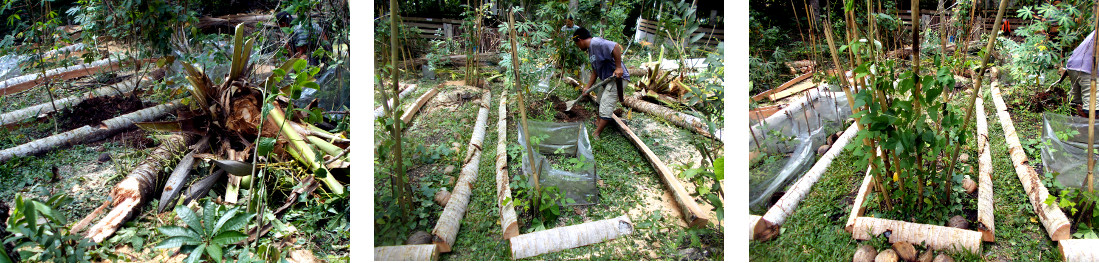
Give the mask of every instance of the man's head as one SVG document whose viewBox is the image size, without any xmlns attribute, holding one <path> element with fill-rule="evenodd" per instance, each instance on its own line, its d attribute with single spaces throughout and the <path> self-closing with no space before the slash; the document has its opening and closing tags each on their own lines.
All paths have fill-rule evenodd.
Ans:
<svg viewBox="0 0 1099 263">
<path fill-rule="evenodd" d="M 276 14 L 276 16 L 277 22 L 279 27 L 289 27 L 292 19 L 291 15 L 287 12 L 286 11 L 282 11 Z"/>
<path fill-rule="evenodd" d="M 580 28 L 574 31 L 571 38 L 581 50 L 586 52 L 590 46 L 591 36 L 590 32 L 584 27 L 580 27 Z"/>
</svg>

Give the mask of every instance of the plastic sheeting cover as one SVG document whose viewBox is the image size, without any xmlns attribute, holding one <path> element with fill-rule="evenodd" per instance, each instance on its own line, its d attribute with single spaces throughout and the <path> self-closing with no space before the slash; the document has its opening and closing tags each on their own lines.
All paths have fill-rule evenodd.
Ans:
<svg viewBox="0 0 1099 263">
<path fill-rule="evenodd" d="M 529 133 L 532 138 L 543 138 L 539 141 L 532 139 L 535 162 L 540 166 L 539 181 L 541 187 L 556 186 L 565 192 L 565 196 L 575 201 L 572 205 L 586 205 L 598 203 L 599 190 L 596 183 L 597 177 L 595 169 L 595 162 L 586 128 L 581 122 L 564 123 L 528 121 Z M 564 169 L 555 169 L 545 155 L 552 154 L 562 155 L 570 158 L 574 157 L 583 164 L 576 167 L 561 167 Z M 526 143 L 522 130 L 522 125 L 518 125 L 517 131 L 519 143 L 523 150 L 522 159 L 522 173 L 529 175 L 533 171 L 525 151 Z"/>
<path fill-rule="evenodd" d="M 1055 179 L 1066 187 L 1081 188 L 1085 186 L 1087 165 L 1087 158 L 1086 154 L 1088 118 L 1069 116 L 1047 112 L 1042 114 L 1043 121 L 1041 154 L 1042 162 L 1045 171 L 1056 175 Z M 1099 174 L 1099 169 L 1097 169 L 1095 174 Z M 1094 185 L 1099 188 L 1099 183 Z"/>
<path fill-rule="evenodd" d="M 772 195 L 800 177 L 815 163 L 817 148 L 826 143 L 827 136 L 843 130 L 845 120 L 850 116 L 851 111 L 844 94 L 836 92 L 819 92 L 811 89 L 805 99 L 792 103 L 783 117 L 771 118 L 753 126 L 751 131 L 756 138 L 749 138 L 750 149 L 754 150 L 758 148 L 764 149 L 770 154 L 783 154 L 780 160 L 750 170 L 749 200 L 751 210 L 758 211 L 765 210 L 771 201 Z M 776 138 L 771 131 L 777 131 L 786 139 Z M 757 138 L 762 147 L 755 147 Z"/>
</svg>

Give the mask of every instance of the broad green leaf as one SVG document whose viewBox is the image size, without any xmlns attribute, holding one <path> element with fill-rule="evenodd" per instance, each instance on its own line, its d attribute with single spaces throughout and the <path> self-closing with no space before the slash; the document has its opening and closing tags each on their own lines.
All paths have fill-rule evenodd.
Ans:
<svg viewBox="0 0 1099 263">
<path fill-rule="evenodd" d="M 161 234 L 166 235 L 171 237 L 180 236 L 185 236 L 197 238 L 201 236 L 192 229 L 176 226 L 168 226 L 164 227 L 159 227 L 158 230 Z"/>
<path fill-rule="evenodd" d="M 222 227 L 226 222 L 227 221 L 233 218 L 238 212 L 239 208 L 233 208 L 220 217 L 217 222 L 214 226 L 213 229 L 213 233 L 219 233 L 222 231 L 220 231 Z"/>
<path fill-rule="evenodd" d="M 206 251 L 209 256 L 215 260 L 215 262 L 222 262 L 223 258 L 223 252 L 220 246 L 216 245 L 210 245 L 206 247 Z"/>
<path fill-rule="evenodd" d="M 202 243 L 204 244 L 199 244 L 189 255 L 185 260 L 185 262 L 191 263 L 195 262 L 199 262 L 201 261 L 201 257 L 206 248 L 206 244 Z"/>
<path fill-rule="evenodd" d="M 222 226 L 221 231 L 229 231 L 238 230 L 244 227 L 255 214 L 251 213 L 239 214 L 238 214 L 225 222 Z"/>
<path fill-rule="evenodd" d="M 248 236 L 239 231 L 227 231 L 219 234 L 211 238 L 211 243 L 217 245 L 227 245 L 236 243 L 249 237 Z"/>
<path fill-rule="evenodd" d="M 266 137 L 260 137 L 257 146 L 258 155 L 262 156 L 266 156 L 272 151 L 276 141 L 275 139 Z"/>
<path fill-rule="evenodd" d="M 201 243 L 198 239 L 190 236 L 174 236 L 164 240 L 154 247 L 156 249 L 160 249 L 173 248 L 188 245 L 197 245 Z"/>
<path fill-rule="evenodd" d="M 203 227 L 197 215 L 189 208 L 181 205 L 177 205 L 175 209 L 174 209 L 177 215 L 187 226 L 193 230 L 197 231 L 201 231 Z"/>
</svg>

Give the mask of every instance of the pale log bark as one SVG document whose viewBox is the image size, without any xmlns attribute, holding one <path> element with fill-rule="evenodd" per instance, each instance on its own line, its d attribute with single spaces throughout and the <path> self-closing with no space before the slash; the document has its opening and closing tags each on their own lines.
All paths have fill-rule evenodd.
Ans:
<svg viewBox="0 0 1099 263">
<path fill-rule="evenodd" d="M 414 90 L 419 85 L 413 84 L 407 86 L 404 90 L 400 92 L 397 101 L 403 99 Z M 379 106 L 375 109 L 374 114 L 375 118 L 379 118 L 385 116 L 384 107 Z M 388 102 L 391 108 L 395 106 L 394 99 L 390 98 Z"/>
<path fill-rule="evenodd" d="M 443 253 L 450 252 L 455 241 L 460 227 L 460 222 L 464 216 L 470 198 L 472 185 L 477 178 L 480 160 L 482 151 L 478 148 L 470 146 L 469 149 L 473 153 L 471 158 L 461 169 L 459 177 L 449 200 L 443 210 L 432 233 L 433 237 L 433 243 L 438 246 L 438 250 Z M 478 116 L 470 143 L 478 142 L 482 141 L 485 134 L 485 128 L 489 112 L 487 107 L 490 100 L 490 93 L 486 91 L 484 94 L 482 107 L 478 110 Z"/>
<path fill-rule="evenodd" d="M 858 217 L 852 234 L 855 239 L 862 240 L 868 240 L 890 230 L 889 243 L 906 242 L 914 244 L 923 244 L 935 250 L 946 250 L 958 252 L 967 251 L 974 253 L 979 253 L 983 235 L 979 232 L 944 226 L 931 225 L 868 217 Z"/>
<path fill-rule="evenodd" d="M 762 218 L 761 216 L 753 215 L 749 215 L 749 221 L 748 219 L 749 227 L 749 239 L 750 241 L 755 239 L 755 228 L 758 223 L 761 219 Z"/>
<path fill-rule="evenodd" d="M 632 234 L 634 227 L 628 216 L 624 215 L 615 218 L 546 230 L 520 235 L 510 239 L 510 245 L 513 259 L 520 259 L 582 246 L 603 242 Z"/>
<path fill-rule="evenodd" d="M 697 117 L 679 112 L 666 107 L 644 101 L 635 97 L 629 96 L 623 98 L 626 106 L 657 116 L 683 128 L 691 130 L 704 136 L 716 139 L 724 143 L 722 129 L 717 128 L 714 135 L 709 133 L 707 124 L 701 119 Z"/>
<path fill-rule="evenodd" d="M 392 246 L 375 247 L 374 256 L 374 261 L 434 261 L 438 259 L 439 253 L 434 244 L 428 244 L 424 245 L 414 245 Z"/>
<path fill-rule="evenodd" d="M 4 96 L 27 90 L 45 82 L 52 80 L 66 80 L 85 76 L 97 73 L 113 71 L 121 69 L 121 67 L 132 65 L 132 63 L 148 63 L 156 60 L 154 59 L 133 60 L 127 59 L 109 58 L 85 64 L 76 65 L 48 70 L 43 74 L 39 72 L 25 75 L 13 78 L 0 82 L 0 96 Z"/>
<path fill-rule="evenodd" d="M 438 88 L 433 88 L 422 95 L 417 99 L 416 103 L 407 108 L 404 114 L 401 119 L 405 124 L 409 123 L 414 115 L 418 112 L 420 108 L 434 97 L 438 92 Z M 402 127 L 406 128 L 410 125 L 402 125 Z"/>
<path fill-rule="evenodd" d="M 823 156 L 821 156 L 811 169 L 796 182 L 763 216 L 761 222 L 755 227 L 768 228 L 776 228 L 785 222 L 785 221 L 796 209 L 801 200 L 805 198 L 814 185 L 823 175 L 827 170 L 834 158 L 842 152 L 848 142 L 857 134 L 859 129 L 857 124 L 852 124 L 846 130 Z M 764 229 L 759 229 L 754 233 L 761 234 Z"/>
<path fill-rule="evenodd" d="M 988 131 L 986 115 L 984 110 L 983 99 L 979 96 L 976 101 L 976 121 L 979 156 L 979 179 L 977 220 L 978 226 L 978 231 L 982 233 L 983 241 L 990 242 L 995 242 L 995 232 L 993 198 L 993 188 L 991 176 L 993 167 L 991 163 L 990 148 L 988 141 Z"/>
<path fill-rule="evenodd" d="M 1099 250 L 1095 249 L 1099 247 L 1099 239 L 1067 239 L 1059 241 L 1058 247 L 1066 262 L 1095 262 L 1099 261 Z"/>
<path fill-rule="evenodd" d="M 1045 202 L 1049 195 L 1048 191 L 1041 181 L 1038 173 L 1028 163 L 1028 159 L 1017 136 L 1013 123 L 1001 95 L 998 81 L 994 80 L 991 86 L 992 99 L 997 109 L 997 114 L 1001 123 L 1009 149 L 1009 153 L 1017 174 L 1032 205 L 1036 214 L 1042 223 L 1051 239 L 1055 241 L 1070 239 L 1070 222 L 1056 203 L 1047 206 Z"/>
<path fill-rule="evenodd" d="M 179 100 L 144 109 L 103 121 L 103 122 L 97 125 L 86 125 L 79 128 L 30 142 L 11 148 L 0 150 L 0 162 L 5 162 L 17 156 L 27 156 L 41 153 L 66 145 L 70 145 L 81 142 L 100 140 L 128 128 L 132 127 L 134 122 L 142 122 L 154 120 L 182 106 Z"/>
<path fill-rule="evenodd" d="M 845 230 L 849 232 L 853 231 L 857 218 L 861 217 L 865 211 L 865 207 L 864 204 L 873 184 L 873 178 L 869 165 L 868 167 L 858 193 L 854 202 L 852 211 L 845 225 Z"/>
<path fill-rule="evenodd" d="M 497 130 L 498 134 L 496 164 L 497 203 L 500 210 L 500 221 L 502 229 L 502 235 L 503 239 L 509 239 L 519 234 L 517 219 L 517 215 L 515 211 L 509 184 L 510 179 L 507 167 L 506 141 L 507 135 L 506 108 L 507 94 L 506 90 L 501 96 L 498 114 Z"/>
<path fill-rule="evenodd" d="M 618 116 L 611 115 L 618 127 L 643 154 L 644 157 L 652 164 L 662 180 L 672 193 L 681 210 L 688 225 L 692 227 L 703 226 L 710 218 L 699 206 L 674 175 L 672 171 L 646 146 Z"/>
<path fill-rule="evenodd" d="M 122 94 L 126 94 L 137 88 L 138 82 L 142 84 L 152 83 L 148 81 L 141 81 L 136 77 L 133 78 L 116 84 L 100 88 L 77 96 L 73 96 L 56 100 L 51 102 L 47 102 L 6 113 L 0 114 L 0 126 L 4 126 L 20 122 L 27 119 L 39 116 L 77 105 L 87 99 L 104 96 L 114 96 Z M 56 110 L 53 105 L 56 105 Z"/>
<path fill-rule="evenodd" d="M 111 204 L 114 208 L 96 224 L 91 227 L 85 236 L 98 244 L 112 235 L 125 221 L 138 214 L 142 206 L 152 199 L 155 191 L 161 168 L 171 164 L 174 155 L 181 153 L 185 149 L 191 135 L 177 133 L 167 138 L 162 145 L 152 151 L 144 161 L 138 164 L 134 170 L 124 179 L 113 187 L 110 193 Z"/>
</svg>

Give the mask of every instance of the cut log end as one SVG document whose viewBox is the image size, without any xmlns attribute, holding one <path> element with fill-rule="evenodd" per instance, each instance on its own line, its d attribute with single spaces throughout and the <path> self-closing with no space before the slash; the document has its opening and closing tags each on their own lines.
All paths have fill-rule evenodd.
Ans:
<svg viewBox="0 0 1099 263">
<path fill-rule="evenodd" d="M 779 226 L 770 222 L 764 218 L 760 218 L 760 220 L 755 224 L 754 235 L 754 239 L 760 241 L 768 241 L 776 237 L 779 233 Z"/>
<path fill-rule="evenodd" d="M 451 252 L 451 248 L 449 244 L 440 236 L 438 235 L 434 235 L 432 242 L 436 247 L 437 251 L 441 253 L 446 253 Z"/>
</svg>

